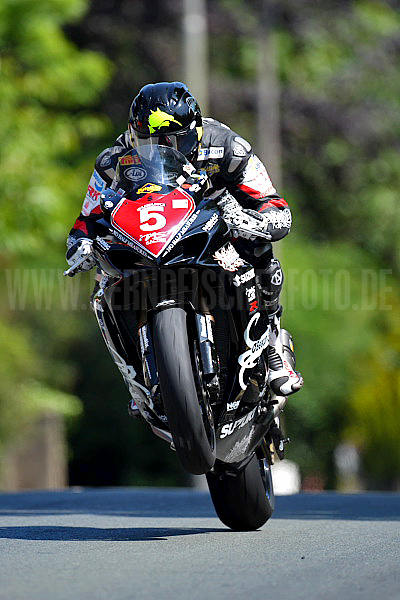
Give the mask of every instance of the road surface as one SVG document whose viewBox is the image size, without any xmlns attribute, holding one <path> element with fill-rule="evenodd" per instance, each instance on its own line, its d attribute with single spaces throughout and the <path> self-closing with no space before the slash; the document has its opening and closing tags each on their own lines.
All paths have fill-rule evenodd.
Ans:
<svg viewBox="0 0 400 600">
<path fill-rule="evenodd" d="M 184 489 L 127 488 L 0 494 L 0 600 L 94 600 L 199 599 L 350 600 L 400 600 L 400 494 L 373 494 L 343 495 L 328 493 L 277 497 L 274 517 L 260 531 L 239 533 L 228 530 L 216 517 L 207 492 Z"/>
</svg>

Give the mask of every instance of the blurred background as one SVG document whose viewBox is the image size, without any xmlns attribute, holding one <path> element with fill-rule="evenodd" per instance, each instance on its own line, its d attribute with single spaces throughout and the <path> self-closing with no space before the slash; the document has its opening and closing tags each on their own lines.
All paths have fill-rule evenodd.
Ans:
<svg viewBox="0 0 400 600">
<path fill-rule="evenodd" d="M 144 423 L 127 417 L 128 393 L 101 340 L 87 301 L 94 281 L 91 273 L 64 280 L 65 238 L 80 210 L 96 155 L 126 129 L 128 106 L 142 85 L 150 82 L 184 80 L 199 101 L 204 114 L 219 119 L 251 142 L 294 213 L 292 234 L 276 246 L 286 274 L 283 323 L 293 334 L 305 389 L 291 398 L 285 411 L 285 428 L 292 441 L 286 452 L 304 490 L 400 490 L 400 302 L 399 298 L 400 76 L 400 5 L 396 0 L 334 0 L 324 3 L 307 0 L 92 0 L 2 0 L 0 7 L 0 170 L 2 177 L 0 236 L 0 489 L 120 485 L 187 485 L 191 483 L 167 445 L 154 437 Z"/>
</svg>

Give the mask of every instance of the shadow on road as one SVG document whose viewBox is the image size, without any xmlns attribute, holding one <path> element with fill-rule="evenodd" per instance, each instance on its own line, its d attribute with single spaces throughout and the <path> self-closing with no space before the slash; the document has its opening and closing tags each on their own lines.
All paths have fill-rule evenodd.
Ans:
<svg viewBox="0 0 400 600">
<path fill-rule="evenodd" d="M 221 532 L 227 533 L 229 529 L 196 528 L 111 528 L 77 527 L 55 526 L 22 526 L 20 527 L 0 527 L 0 538 L 7 539 L 39 540 L 44 541 L 119 541 L 159 541 L 166 540 L 171 537 L 187 535 L 191 535 Z"/>
</svg>

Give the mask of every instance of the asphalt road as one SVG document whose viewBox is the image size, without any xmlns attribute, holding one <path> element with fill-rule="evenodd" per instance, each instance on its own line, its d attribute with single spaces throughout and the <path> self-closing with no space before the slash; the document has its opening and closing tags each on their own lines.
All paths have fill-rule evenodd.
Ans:
<svg viewBox="0 0 400 600">
<path fill-rule="evenodd" d="M 308 494 L 279 497 L 273 518 L 259 531 L 239 533 L 226 529 L 216 518 L 208 493 L 190 490 L 166 490 L 138 488 L 8 494 L 0 494 L 0 600 L 79 600 L 212 599 L 336 600 L 371 599 L 400 600 L 400 494 L 364 494 L 360 495 Z"/>
</svg>

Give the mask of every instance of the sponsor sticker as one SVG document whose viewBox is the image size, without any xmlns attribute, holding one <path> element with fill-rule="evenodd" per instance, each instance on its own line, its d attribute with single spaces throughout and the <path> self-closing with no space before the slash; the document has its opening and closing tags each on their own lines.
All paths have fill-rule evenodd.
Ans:
<svg viewBox="0 0 400 600">
<path fill-rule="evenodd" d="M 137 190 L 137 193 L 141 194 L 144 193 L 148 193 L 157 192 L 162 190 L 162 186 L 155 184 L 151 183 L 147 183 Z"/>
<path fill-rule="evenodd" d="M 227 405 L 227 411 L 232 411 L 237 409 L 240 403 L 240 400 L 237 400 L 233 402 L 228 402 Z"/>
<path fill-rule="evenodd" d="M 135 154 L 136 155 L 128 154 L 130 155 L 123 156 L 119 158 L 119 160 L 120 164 L 124 166 L 126 165 L 130 165 L 137 164 L 135 165 L 141 164 L 141 162 L 139 156 Z"/>
<path fill-rule="evenodd" d="M 186 164 L 182 166 L 183 171 L 184 171 L 189 175 L 195 171 L 195 167 L 191 164 Z"/>
<path fill-rule="evenodd" d="M 93 186 L 89 185 L 88 188 L 88 194 L 91 199 L 95 201 L 99 201 L 101 193 L 101 191 L 97 191 Z"/>
<path fill-rule="evenodd" d="M 102 238 L 99 236 L 97 236 L 96 239 L 97 244 L 104 250 L 107 251 L 110 249 L 110 245 Z"/>
<path fill-rule="evenodd" d="M 255 277 L 255 272 L 253 268 L 241 275 L 237 274 L 233 279 L 233 284 L 237 287 L 249 281 Z"/>
<path fill-rule="evenodd" d="M 164 243 L 167 241 L 169 233 L 168 231 L 164 232 L 154 232 L 146 234 L 141 235 L 139 239 L 140 242 L 145 244 L 147 246 L 157 243 Z"/>
<path fill-rule="evenodd" d="M 117 230 L 113 228 L 114 229 L 110 229 L 110 233 L 116 237 L 118 239 L 124 244 L 132 248 L 133 249 L 138 253 L 147 258 L 149 256 L 148 255 L 143 248 L 142 250 L 137 244 L 135 244 Z"/>
<path fill-rule="evenodd" d="M 201 148 L 198 153 L 198 160 L 205 160 L 209 158 L 222 158 L 224 155 L 224 147 L 211 147 L 209 148 Z"/>
<path fill-rule="evenodd" d="M 205 172 L 206 170 L 207 175 L 211 177 L 211 176 L 216 174 L 220 172 L 220 166 L 216 164 L 210 164 L 205 167 Z"/>
<path fill-rule="evenodd" d="M 257 171 L 259 171 L 265 168 L 263 164 L 259 158 L 255 155 L 252 155 L 249 160 L 248 163 L 248 167 L 254 168 Z"/>
<path fill-rule="evenodd" d="M 106 167 L 111 165 L 111 159 L 109 154 L 105 154 L 102 158 L 100 162 L 100 166 L 102 167 Z"/>
<path fill-rule="evenodd" d="M 258 340 L 252 340 L 250 337 L 250 331 L 253 325 L 256 325 L 260 317 L 260 313 L 258 312 L 251 318 L 244 333 L 244 341 L 249 348 L 239 356 L 238 361 L 240 366 L 239 377 L 239 383 L 241 388 L 245 390 L 246 386 L 244 382 L 244 374 L 247 369 L 251 369 L 255 367 L 259 358 L 269 341 L 269 329 L 268 327 Z M 256 300 L 253 304 L 257 304 Z M 251 307 L 249 312 L 252 312 Z"/>
<path fill-rule="evenodd" d="M 90 215 L 94 208 L 100 204 L 100 197 L 101 193 L 104 189 L 106 187 L 106 183 L 97 172 L 96 169 L 93 173 L 89 183 L 88 188 L 83 205 L 82 210 L 82 214 L 86 216 Z"/>
<path fill-rule="evenodd" d="M 158 211 L 156 210 L 164 211 L 166 204 L 163 202 L 154 202 L 150 204 L 145 204 L 141 206 L 140 206 L 136 209 L 140 212 L 144 212 L 147 215 L 149 213 L 149 209 L 151 211 Z M 141 229 L 143 230 L 144 228 L 142 225 Z M 145 216 L 144 220 L 145 222 L 146 218 Z"/>
<path fill-rule="evenodd" d="M 252 313 L 258 310 L 258 302 L 259 301 L 255 300 L 251 303 L 249 310 L 250 313 Z"/>
<path fill-rule="evenodd" d="M 219 219 L 219 217 L 217 213 L 214 213 L 210 219 L 206 222 L 202 228 L 203 231 L 208 232 L 215 226 Z"/>
<path fill-rule="evenodd" d="M 224 425 L 221 429 L 220 438 L 222 439 L 233 434 L 236 429 L 240 429 L 250 422 L 256 414 L 257 408 L 256 406 L 252 411 L 232 423 Z"/>
<path fill-rule="evenodd" d="M 247 298 L 248 302 L 251 303 L 255 300 L 256 294 L 255 286 L 253 286 L 251 287 L 246 289 L 245 291 Z"/>
<path fill-rule="evenodd" d="M 173 199 L 172 202 L 172 208 L 175 209 L 187 209 L 188 207 L 188 199 L 184 198 L 182 199 Z"/>
<path fill-rule="evenodd" d="M 230 242 L 216 252 L 213 256 L 217 261 L 220 266 L 225 270 L 232 272 L 236 271 L 240 267 L 245 265 L 244 261 L 240 257 Z"/>
<path fill-rule="evenodd" d="M 92 176 L 94 180 L 92 184 L 95 188 L 98 191 L 102 191 L 104 188 L 106 184 L 105 182 L 99 173 L 95 170 L 94 169 L 93 175 L 94 176 Z"/>
<path fill-rule="evenodd" d="M 147 172 L 144 168 L 134 166 L 136 167 L 131 167 L 127 169 L 124 173 L 124 177 L 132 181 L 140 181 L 146 177 L 147 176 Z"/>
<path fill-rule="evenodd" d="M 222 158 L 224 155 L 224 147 L 210 147 L 209 152 L 209 158 Z"/>
</svg>

